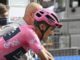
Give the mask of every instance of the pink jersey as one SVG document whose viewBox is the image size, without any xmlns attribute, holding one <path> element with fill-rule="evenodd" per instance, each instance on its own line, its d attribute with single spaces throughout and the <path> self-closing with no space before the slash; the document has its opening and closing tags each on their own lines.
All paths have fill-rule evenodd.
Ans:
<svg viewBox="0 0 80 60">
<path fill-rule="evenodd" d="M 25 25 L 17 28 L 16 28 L 13 30 L 9 32 L 8 32 L 4 35 L 2 36 L 4 37 L 0 37 L 0 60 L 18 60 L 19 59 L 21 55 L 25 54 L 29 49 L 31 49 L 36 53 L 38 53 L 41 49 L 41 44 L 38 37 L 34 31 L 33 32 L 32 28 L 28 27 L 30 26 Z"/>
</svg>

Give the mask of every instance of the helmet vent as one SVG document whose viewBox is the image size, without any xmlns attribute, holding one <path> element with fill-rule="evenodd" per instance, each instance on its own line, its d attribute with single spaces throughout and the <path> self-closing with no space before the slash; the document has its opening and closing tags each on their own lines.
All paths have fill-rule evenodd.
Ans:
<svg viewBox="0 0 80 60">
<path fill-rule="evenodd" d="M 42 16 L 38 13 L 37 12 L 36 16 L 40 17 Z"/>
<path fill-rule="evenodd" d="M 40 11 L 41 14 L 44 14 L 44 12 Z"/>
<path fill-rule="evenodd" d="M 58 20 L 56 16 L 52 13 L 51 14 L 56 20 L 58 23 Z"/>
<path fill-rule="evenodd" d="M 45 16 L 48 18 L 49 22 L 53 22 L 55 20 L 53 18 L 48 15 Z"/>
</svg>

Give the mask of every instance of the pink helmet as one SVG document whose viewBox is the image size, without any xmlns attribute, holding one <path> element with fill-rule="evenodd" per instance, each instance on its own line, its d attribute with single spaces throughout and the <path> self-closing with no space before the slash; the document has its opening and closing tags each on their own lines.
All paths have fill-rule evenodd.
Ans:
<svg viewBox="0 0 80 60">
<path fill-rule="evenodd" d="M 48 24 L 53 27 L 57 27 L 56 26 L 59 28 L 63 27 L 62 26 L 62 25 L 63 24 L 59 23 L 58 19 L 59 20 L 55 13 L 50 11 L 51 10 L 45 9 L 40 9 L 42 10 L 38 10 L 35 14 L 34 19 L 39 22 L 44 21 Z"/>
</svg>

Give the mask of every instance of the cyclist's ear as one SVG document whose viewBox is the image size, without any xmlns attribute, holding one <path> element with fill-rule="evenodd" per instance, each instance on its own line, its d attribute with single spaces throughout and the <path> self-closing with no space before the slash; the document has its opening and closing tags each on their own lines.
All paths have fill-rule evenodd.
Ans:
<svg viewBox="0 0 80 60">
<path fill-rule="evenodd" d="M 44 31 L 46 28 L 46 24 L 40 24 L 39 27 L 40 25 L 40 29 Z"/>
</svg>

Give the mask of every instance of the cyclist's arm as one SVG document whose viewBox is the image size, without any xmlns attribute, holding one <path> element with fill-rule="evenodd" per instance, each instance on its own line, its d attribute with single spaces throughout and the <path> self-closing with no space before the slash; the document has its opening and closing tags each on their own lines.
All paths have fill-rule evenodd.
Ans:
<svg viewBox="0 0 80 60">
<path fill-rule="evenodd" d="M 44 46 L 42 46 L 42 47 L 44 51 L 49 57 L 50 58 L 52 58 L 54 60 L 54 59 L 51 53 L 47 50 L 46 50 Z"/>
<path fill-rule="evenodd" d="M 34 32 L 31 30 L 30 32 L 30 30 L 28 31 L 29 33 L 27 39 L 28 39 L 27 43 L 28 42 L 31 49 L 39 56 L 41 60 L 49 60 L 49 58 L 52 60 L 49 56 L 48 58 L 48 56 L 41 44 L 39 39 L 37 35 L 36 36 L 35 32 Z"/>
</svg>

